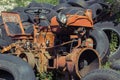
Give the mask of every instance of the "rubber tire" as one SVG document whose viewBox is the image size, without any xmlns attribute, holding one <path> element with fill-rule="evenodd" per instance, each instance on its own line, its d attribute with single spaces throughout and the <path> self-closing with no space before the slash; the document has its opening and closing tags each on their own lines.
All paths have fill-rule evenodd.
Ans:
<svg viewBox="0 0 120 80">
<path fill-rule="evenodd" d="M 115 70 L 120 70 L 120 59 L 118 60 L 117 60 L 111 63 L 113 64 L 110 65 L 110 69 L 111 68 Z"/>
<path fill-rule="evenodd" d="M 34 7 L 44 7 L 51 8 L 51 10 L 54 6 L 48 3 L 38 3 L 34 1 L 32 1 L 27 7 L 27 8 Z"/>
<path fill-rule="evenodd" d="M 94 4 L 94 3 L 104 3 L 104 0 L 84 0 L 87 5 L 87 6 L 91 6 L 92 4 Z M 61 4 L 61 3 L 67 3 L 67 0 L 59 0 L 59 4 Z M 79 3 L 81 0 L 77 0 Z M 73 2 L 77 2 L 73 0 Z M 69 2 L 70 0 L 68 0 Z M 83 1 L 83 0 L 82 0 Z"/>
<path fill-rule="evenodd" d="M 86 0 L 86 2 L 88 5 L 89 6 L 90 6 L 96 3 L 104 3 L 104 0 Z"/>
<path fill-rule="evenodd" d="M 4 47 L 9 45 L 10 44 L 6 41 L 2 39 L 0 39 L 0 49 L 2 49 Z"/>
<path fill-rule="evenodd" d="M 62 4 L 59 4 L 53 7 L 53 8 L 56 12 L 60 12 L 62 10 L 66 9 L 73 6 L 69 5 L 71 4 L 64 3 L 60 3 Z"/>
<path fill-rule="evenodd" d="M 67 0 L 68 1 L 66 2 L 74 7 L 78 7 L 87 8 L 88 6 L 86 2 L 84 1 L 86 0 Z"/>
<path fill-rule="evenodd" d="M 97 50 L 99 54 L 101 59 L 102 59 L 106 58 L 109 53 L 109 41 L 105 33 L 103 32 L 105 31 L 103 31 L 98 28 L 93 28 L 95 29 L 90 32 L 90 37 L 93 38 L 93 39 L 95 43 L 93 43 L 97 46 L 93 48 Z"/>
<path fill-rule="evenodd" d="M 1 47 L 6 46 L 7 46 L 13 42 L 11 38 L 11 37 L 8 36 L 5 30 L 3 25 L 1 25 L 0 28 L 0 37 L 1 41 L 0 39 L 0 45 Z M 1 16 L 0 18 L 0 23 L 2 23 Z"/>
<path fill-rule="evenodd" d="M 27 22 L 29 19 L 28 14 L 23 11 L 27 8 L 23 7 L 17 7 L 13 9 L 12 12 L 17 12 L 20 16 L 22 22 Z"/>
<path fill-rule="evenodd" d="M 77 13 L 79 15 L 84 15 L 84 9 L 80 7 L 69 7 L 66 9 L 60 11 L 64 14 L 76 14 Z"/>
<path fill-rule="evenodd" d="M 53 9 L 54 6 L 50 4 L 46 3 L 38 3 L 34 1 L 30 3 L 27 7 L 28 8 L 36 7 L 45 8 L 49 9 L 51 12 L 47 14 L 46 15 L 49 21 L 50 21 L 52 17 L 57 16 L 57 12 Z M 34 17 L 34 15 L 31 15 L 27 14 L 31 17 L 29 18 L 33 21 L 32 22 L 34 21 L 32 20 Z"/>
<path fill-rule="evenodd" d="M 0 70 L 6 71 L 10 73 L 14 76 L 14 80 L 35 80 L 35 75 L 32 69 L 26 62 L 19 58 L 11 55 L 5 54 L 0 54 Z"/>
<path fill-rule="evenodd" d="M 119 40 L 119 44 L 117 45 L 119 45 L 117 50 L 111 55 L 109 56 L 109 60 L 110 62 L 114 62 L 116 60 L 120 58 L 120 29 L 119 25 L 115 25 L 113 22 L 109 22 L 105 21 L 107 22 L 100 22 L 96 24 L 95 23 L 95 27 L 99 27 L 101 30 L 105 31 L 106 30 L 110 30 L 116 32 L 118 36 Z M 109 36 L 108 35 L 108 37 L 109 37 Z"/>
<path fill-rule="evenodd" d="M 113 70 L 112 70 L 99 69 L 95 70 L 89 73 L 84 77 L 80 80 L 120 80 L 120 74 Z"/>
<path fill-rule="evenodd" d="M 45 6 L 43 6 L 39 8 L 41 8 L 50 10 L 51 11 L 47 14 L 45 14 L 46 16 L 48 21 L 52 20 L 51 19 L 52 17 L 53 19 L 53 17 L 58 15 L 58 13 L 54 10 Z M 34 19 L 35 15 L 33 14 L 28 14 L 29 18 L 29 21 L 32 23 L 34 23 Z M 29 9 L 28 7 L 26 10 Z M 32 8 L 32 7 L 31 6 L 31 8 Z"/>
<path fill-rule="evenodd" d="M 59 0 L 59 4 L 66 3 L 67 3 L 67 0 Z"/>
<path fill-rule="evenodd" d="M 18 25 L 14 23 L 7 23 L 9 30 L 10 34 L 21 34 L 21 31 L 19 25 Z"/>
<path fill-rule="evenodd" d="M 92 5 L 87 8 L 92 10 L 92 18 L 94 19 L 98 17 L 102 12 L 103 10 L 102 6 L 98 3 L 96 3 Z"/>
</svg>

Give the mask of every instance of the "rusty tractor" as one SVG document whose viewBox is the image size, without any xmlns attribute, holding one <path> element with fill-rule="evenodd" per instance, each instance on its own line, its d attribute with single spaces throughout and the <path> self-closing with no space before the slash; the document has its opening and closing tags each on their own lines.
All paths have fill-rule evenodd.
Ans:
<svg viewBox="0 0 120 80">
<path fill-rule="evenodd" d="M 89 9 L 84 12 L 83 15 L 78 15 L 77 13 L 73 15 L 68 15 L 70 14 L 65 15 L 61 13 L 58 14 L 58 16 L 54 16 L 49 23 L 49 25 L 47 26 L 41 26 L 39 23 L 43 21 L 47 21 L 47 17 L 44 15 L 50 12 L 48 9 L 40 8 L 35 7 L 37 8 L 29 8 L 24 11 L 28 13 L 29 14 L 33 14 L 35 15 L 34 19 L 34 23 L 31 28 L 32 28 L 32 32 L 28 33 L 26 33 L 27 28 L 26 30 L 25 28 L 22 24 L 19 14 L 14 12 L 1 12 L 2 16 L 4 27 L 8 36 L 11 37 L 14 42 L 9 45 L 2 48 L 1 53 L 3 54 L 11 50 L 12 50 L 11 54 L 21 58 L 26 61 L 35 69 L 40 73 L 52 70 L 61 70 L 59 71 L 64 72 L 68 71 L 71 75 L 76 76 L 80 79 L 82 77 L 92 70 L 97 69 L 101 66 L 101 63 L 98 52 L 94 49 L 93 48 L 93 40 L 89 37 L 89 33 L 93 28 L 92 13 Z M 8 23 L 14 23 L 19 26 L 20 32 L 21 33 L 15 34 L 11 33 L 7 24 Z"/>
</svg>

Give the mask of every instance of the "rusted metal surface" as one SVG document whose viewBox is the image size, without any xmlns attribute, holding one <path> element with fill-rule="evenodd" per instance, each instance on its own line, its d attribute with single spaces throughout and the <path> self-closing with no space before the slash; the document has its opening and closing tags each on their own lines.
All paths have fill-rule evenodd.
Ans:
<svg viewBox="0 0 120 80">
<path fill-rule="evenodd" d="M 74 15 L 67 15 L 68 20 L 67 25 L 69 26 L 73 26 L 78 27 L 83 26 L 91 28 L 93 27 L 92 14 L 91 10 L 86 10 L 85 15 L 86 16 L 81 16 L 76 14 Z M 59 26 L 59 23 L 57 21 L 57 17 L 53 17 L 51 20 L 51 27 L 54 26 Z"/>
<path fill-rule="evenodd" d="M 22 53 L 17 56 L 19 57 L 26 61 L 26 63 L 27 61 L 29 65 L 30 63 L 30 67 L 31 65 L 33 69 L 35 66 L 35 58 L 34 54 L 29 52 L 24 52 L 26 53 Z"/>
<path fill-rule="evenodd" d="M 2 19 L 3 21 L 4 27 L 8 36 L 13 37 L 11 38 L 19 40 L 24 39 L 32 39 L 34 38 L 30 35 L 32 34 L 26 34 L 24 28 L 22 24 L 22 22 L 18 13 L 12 12 L 1 12 Z M 19 26 L 21 33 L 17 34 L 11 34 L 8 27 L 7 23 L 15 23 Z"/>
<path fill-rule="evenodd" d="M 54 45 L 54 41 L 55 37 L 53 33 L 51 32 L 40 32 L 38 38 L 40 39 L 37 39 L 37 41 L 41 46 L 46 47 L 53 47 Z"/>
<path fill-rule="evenodd" d="M 39 26 L 38 23 L 39 21 L 36 21 L 33 26 L 33 33 L 31 34 L 26 34 L 22 25 L 21 20 L 19 14 L 16 13 L 2 12 L 2 16 L 4 24 L 5 29 L 8 35 L 12 37 L 14 40 L 18 40 L 14 43 L 16 45 L 10 45 L 5 47 L 0 51 L 3 53 L 7 51 L 8 51 L 14 47 L 15 52 L 14 50 L 13 54 L 16 54 L 17 56 L 22 58 L 30 64 L 33 68 L 36 66 L 37 71 L 41 73 L 50 70 L 59 69 L 63 72 L 69 71 L 68 72 L 71 76 L 74 72 L 80 79 L 82 77 L 90 71 L 94 69 L 99 68 L 101 64 L 100 63 L 100 59 L 98 54 L 93 48 L 93 40 L 87 35 L 89 35 L 88 32 L 93 29 L 92 13 L 90 10 L 86 10 L 84 17 L 76 14 L 74 15 L 67 15 L 67 19 L 68 19 L 66 24 L 67 28 L 61 28 L 56 18 L 58 17 L 54 17 L 51 19 L 51 23 L 49 27 Z M 15 35 L 10 34 L 6 24 L 6 22 L 15 22 L 19 23 L 22 33 L 20 34 L 13 34 Z M 38 17 L 34 17 L 37 19 L 35 20 L 39 20 Z M 11 17 L 12 15 L 13 19 L 11 21 Z"/>
<path fill-rule="evenodd" d="M 21 33 L 21 34 L 25 34 L 25 32 L 23 28 L 23 27 L 19 14 L 14 12 L 2 12 L 1 14 L 4 26 L 5 26 L 6 31 L 8 35 L 13 35 L 11 34 L 10 33 L 8 27 L 6 23 L 9 22 L 11 22 L 18 23 L 20 27 Z"/>
<path fill-rule="evenodd" d="M 101 67 L 101 61 L 97 51 L 91 48 L 85 48 L 81 49 L 78 53 L 78 54 L 76 58 L 77 59 L 76 62 L 75 66 L 75 70 L 77 74 L 80 78 L 84 76 L 89 72 L 95 69 L 97 69 Z"/>
</svg>

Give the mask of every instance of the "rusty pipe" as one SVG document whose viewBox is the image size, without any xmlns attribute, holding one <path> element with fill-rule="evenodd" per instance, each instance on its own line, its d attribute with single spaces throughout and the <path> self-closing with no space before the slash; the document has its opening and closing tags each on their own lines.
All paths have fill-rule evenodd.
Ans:
<svg viewBox="0 0 120 80">
<path fill-rule="evenodd" d="M 95 49 L 89 48 L 84 48 L 77 53 L 78 55 L 76 57 L 76 61 L 74 62 L 75 64 L 75 71 L 77 75 L 79 78 L 83 77 L 89 72 L 95 69 L 97 69 L 101 67 L 101 61 L 98 53 Z"/>
<path fill-rule="evenodd" d="M 99 55 L 97 51 L 91 48 L 82 48 L 84 49 L 79 48 L 77 49 L 73 49 L 73 50 L 72 52 L 65 56 L 59 56 L 57 60 L 56 59 L 55 63 L 57 69 L 61 68 L 59 69 L 63 68 L 61 69 L 67 69 L 71 74 L 74 73 L 80 78 L 84 76 L 89 72 L 95 69 L 97 69 L 101 67 L 101 63 Z"/>
</svg>

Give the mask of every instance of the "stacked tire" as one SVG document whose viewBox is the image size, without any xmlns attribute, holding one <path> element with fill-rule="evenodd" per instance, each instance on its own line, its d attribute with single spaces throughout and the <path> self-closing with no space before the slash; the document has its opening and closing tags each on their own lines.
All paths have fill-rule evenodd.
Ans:
<svg viewBox="0 0 120 80">
<path fill-rule="evenodd" d="M 27 63 L 21 59 L 17 57 L 10 55 L 4 54 L 0 54 L 0 80 L 35 80 L 35 75 L 32 68 L 30 67 L 28 63 Z"/>
</svg>

